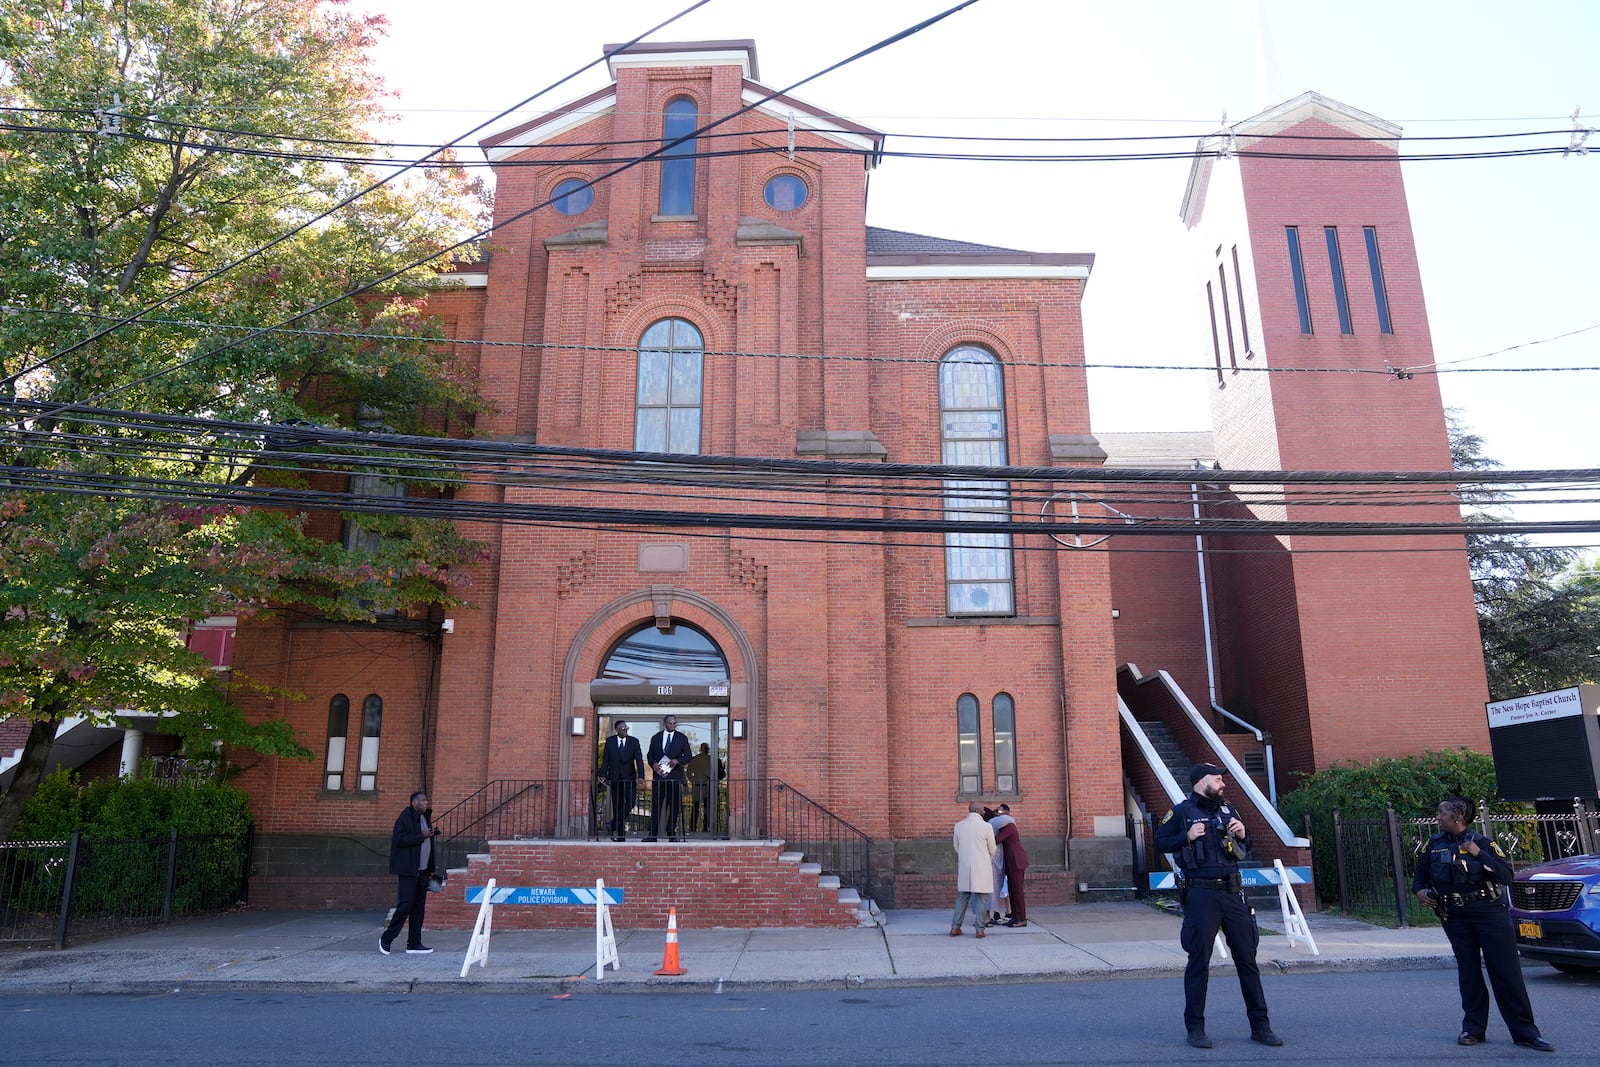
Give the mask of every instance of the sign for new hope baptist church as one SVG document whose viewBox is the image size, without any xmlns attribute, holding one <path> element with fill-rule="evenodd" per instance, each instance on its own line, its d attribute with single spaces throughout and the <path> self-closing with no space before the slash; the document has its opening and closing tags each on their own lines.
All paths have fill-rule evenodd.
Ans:
<svg viewBox="0 0 1600 1067">
<path fill-rule="evenodd" d="M 1600 795 L 1600 685 L 1585 684 L 1569 688 L 1486 704 L 1491 747 L 1496 768 L 1498 793 L 1507 800 L 1559 800 L 1579 797 L 1593 799 Z"/>
</svg>

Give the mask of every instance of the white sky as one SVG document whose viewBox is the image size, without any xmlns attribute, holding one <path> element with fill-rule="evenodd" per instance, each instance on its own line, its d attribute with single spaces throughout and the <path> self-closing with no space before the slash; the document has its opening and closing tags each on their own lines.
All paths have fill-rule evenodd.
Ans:
<svg viewBox="0 0 1600 1067">
<path fill-rule="evenodd" d="M 890 151 L 926 148 L 897 132 L 1079 137 L 1211 132 L 1225 111 L 1234 122 L 1310 89 L 1399 124 L 1409 137 L 1568 129 L 1574 106 L 1585 105 L 1584 124 L 1600 127 L 1600 3 L 1584 0 L 1532 3 L 1261 0 L 981 1 L 924 32 L 796 90 L 801 100 L 886 131 Z M 930 161 L 888 158 L 872 176 L 867 219 L 873 225 L 1042 252 L 1092 252 L 1098 257 L 1084 302 L 1089 364 L 1210 364 L 1209 328 L 1178 213 L 1187 162 L 1013 163 Z M 1436 356 L 1443 364 L 1600 325 L 1600 133 L 1590 154 L 1486 161 L 1416 161 L 1404 166 Z M 687 6 L 688 0 L 351 0 L 389 17 L 389 36 L 376 53 L 404 121 L 387 135 L 402 142 L 447 142 Z M 714 0 L 651 40 L 755 39 L 761 82 L 782 88 L 950 6 L 955 0 Z M 1600 467 L 1590 424 L 1600 392 L 1600 371 L 1442 374 L 1443 395 L 1485 439 L 1487 453 L 1512 469 Z M 1096 431 L 1208 429 L 1211 374 L 1197 371 L 1090 371 L 1093 420 Z M 1462 365 L 1468 367 L 1600 367 L 1600 328 Z M 537 101 L 524 114 L 542 113 L 608 83 L 603 63 Z M 1410 143 L 1407 152 L 1566 145 L 1562 136 L 1510 141 Z M 1266 63 L 1260 61 L 1257 7 L 1265 14 Z M 951 150 L 1004 151 L 1004 146 L 956 143 Z M 1564 518 L 1597 514 L 1590 508 L 1562 508 Z"/>
</svg>

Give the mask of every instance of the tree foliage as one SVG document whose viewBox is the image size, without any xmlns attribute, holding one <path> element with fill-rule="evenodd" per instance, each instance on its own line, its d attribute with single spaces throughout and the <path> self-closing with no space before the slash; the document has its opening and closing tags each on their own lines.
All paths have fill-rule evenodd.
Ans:
<svg viewBox="0 0 1600 1067">
<path fill-rule="evenodd" d="M 1491 699 L 1505 699 L 1596 680 L 1600 654 L 1600 578 L 1593 564 L 1576 563 L 1577 553 L 1569 548 L 1533 544 L 1526 536 L 1506 533 L 1496 527 L 1505 520 L 1499 508 L 1506 495 L 1501 491 L 1482 490 L 1463 497 L 1464 519 L 1479 529 L 1466 539 Z M 1483 440 L 1466 428 L 1453 408 L 1447 415 L 1454 469 L 1468 471 L 1498 469 L 1501 464 L 1483 454 Z"/>
<path fill-rule="evenodd" d="M 0 11 L 0 207 L 0 463 L 31 477 L 0 479 L 0 712 L 35 722 L 12 788 L 0 801 L 0 841 L 6 838 L 41 776 L 56 725 L 74 715 L 109 721 L 119 708 L 169 712 L 172 731 L 202 750 L 219 743 L 306 757 L 284 722 L 247 722 L 184 639 L 188 623 L 217 615 L 250 616 L 286 606 L 350 622 L 460 596 L 452 569 L 479 552 L 447 526 L 396 516 L 344 516 L 372 534 L 343 545 L 308 536 L 305 515 L 164 503 L 151 485 L 259 481 L 268 437 L 166 438 L 88 416 L 88 406 L 265 425 L 283 421 L 424 434 L 478 407 L 470 375 L 456 365 L 425 310 L 433 269 L 410 267 L 476 230 L 485 204 L 476 184 L 451 167 L 381 188 L 320 220 L 318 216 L 375 180 L 362 164 L 383 91 L 367 57 L 383 22 L 320 0 L 10 0 Z M 87 474 L 119 488 L 100 495 L 66 490 Z M 317 158 L 302 137 L 344 142 L 336 158 Z M 276 325 L 327 302 L 287 332 L 247 333 L 246 328 Z M 109 324 L 164 301 L 158 310 L 96 338 Z M 360 302 L 341 298 L 399 271 Z M 48 405 L 22 412 L 15 400 Z"/>
</svg>

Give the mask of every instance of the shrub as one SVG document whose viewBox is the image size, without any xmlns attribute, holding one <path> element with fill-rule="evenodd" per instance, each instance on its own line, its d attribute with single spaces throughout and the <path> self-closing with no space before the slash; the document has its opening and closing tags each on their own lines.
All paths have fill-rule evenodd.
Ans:
<svg viewBox="0 0 1600 1067">
<path fill-rule="evenodd" d="M 1337 860 L 1335 855 L 1332 814 L 1336 809 L 1343 818 L 1382 818 L 1391 805 L 1400 819 L 1432 817 L 1441 798 L 1460 795 L 1474 805 L 1484 800 L 1492 813 L 1522 812 L 1526 806 L 1498 799 L 1493 757 L 1463 747 L 1402 757 L 1386 757 L 1363 764 L 1345 760 L 1317 773 L 1304 776 L 1293 791 L 1279 797 L 1278 810 L 1291 827 L 1299 832 L 1310 815 L 1315 880 L 1324 901 L 1337 896 Z"/>
</svg>

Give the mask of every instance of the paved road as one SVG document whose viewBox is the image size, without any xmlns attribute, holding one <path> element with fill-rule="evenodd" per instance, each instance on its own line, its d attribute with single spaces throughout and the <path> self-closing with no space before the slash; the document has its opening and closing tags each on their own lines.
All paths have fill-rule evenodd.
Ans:
<svg viewBox="0 0 1600 1067">
<path fill-rule="evenodd" d="M 1453 970 L 1435 969 L 1398 972 L 1272 974 L 1265 979 L 1276 1026 L 1289 1043 L 1280 1050 L 1251 1044 L 1235 982 L 1226 976 L 1213 982 L 1209 1025 L 1218 1047 L 1207 1053 L 1182 1044 L 1181 984 L 1173 978 L 885 990 L 593 995 L 185 993 L 142 996 L 0 996 L 0 1061 L 35 1064 L 271 1065 L 328 1063 L 390 1067 L 401 1060 L 429 1065 L 548 1064 L 822 1065 L 1038 1064 L 1283 1063 L 1378 1067 L 1442 1064 L 1593 1062 L 1600 1044 L 1600 980 L 1571 979 L 1543 969 L 1526 972 L 1544 1033 L 1560 1048 L 1554 1057 L 1513 1048 L 1496 1018 L 1486 1046 L 1463 1050 L 1453 1043 L 1460 1018 Z"/>
</svg>

